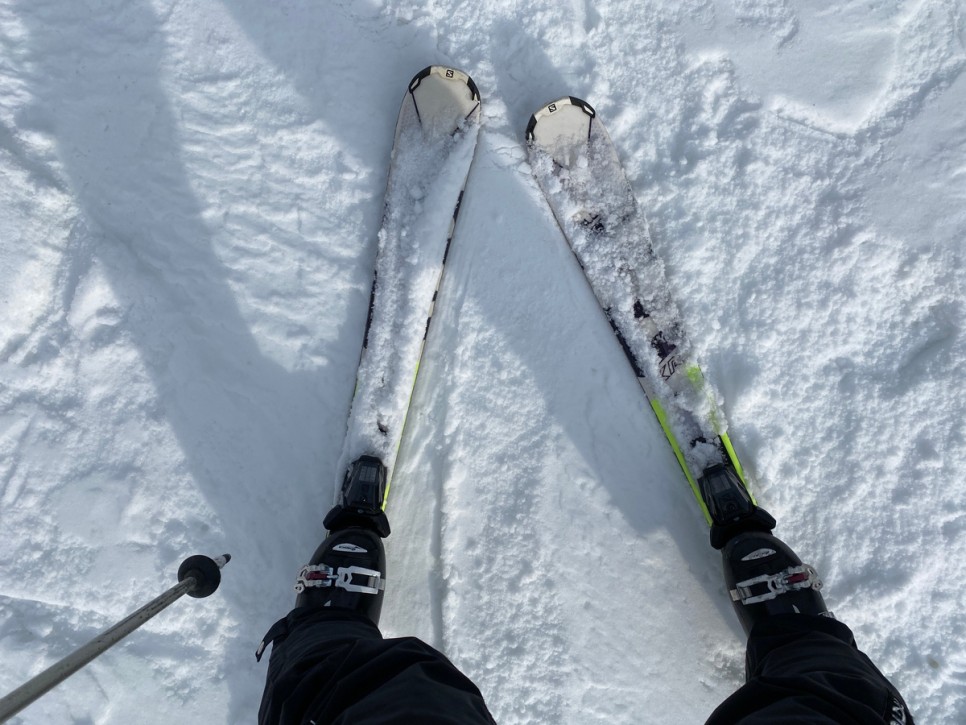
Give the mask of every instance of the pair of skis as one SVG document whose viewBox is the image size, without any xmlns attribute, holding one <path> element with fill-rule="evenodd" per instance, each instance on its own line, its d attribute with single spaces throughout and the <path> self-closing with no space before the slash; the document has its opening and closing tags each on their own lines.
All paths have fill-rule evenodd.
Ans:
<svg viewBox="0 0 966 725">
<path fill-rule="evenodd" d="M 668 289 L 661 261 L 652 250 L 646 223 L 609 136 L 589 103 L 568 96 L 541 108 L 530 119 L 525 135 L 533 174 L 642 387 L 708 523 L 723 525 L 748 513 L 754 504 L 714 392 L 697 366 Z M 397 123 L 362 354 L 339 469 L 344 475 L 342 488 L 367 491 L 359 505 L 384 511 L 422 352 L 442 278 L 480 128 L 480 93 L 470 77 L 459 70 L 433 65 L 416 74 L 406 91 Z"/>
</svg>

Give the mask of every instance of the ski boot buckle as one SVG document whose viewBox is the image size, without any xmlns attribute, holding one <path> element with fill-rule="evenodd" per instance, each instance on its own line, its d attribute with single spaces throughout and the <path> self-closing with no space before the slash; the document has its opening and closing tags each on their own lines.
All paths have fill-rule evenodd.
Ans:
<svg viewBox="0 0 966 725">
<path fill-rule="evenodd" d="M 317 588 L 334 587 L 343 589 L 348 592 L 364 594 L 376 594 L 385 589 L 385 581 L 379 571 L 358 566 L 340 567 L 336 570 L 329 566 L 322 564 L 303 566 L 296 580 L 295 591 L 300 594 L 307 588 Z M 353 583 L 353 579 L 356 575 L 369 578 L 367 583 L 361 584 Z"/>
<path fill-rule="evenodd" d="M 799 590 L 810 589 L 821 590 L 822 582 L 816 570 L 810 565 L 803 564 L 790 567 L 779 573 L 770 575 L 766 574 L 736 583 L 730 594 L 733 601 L 739 601 L 744 605 L 756 604 L 762 602 L 772 600 L 783 594 Z M 752 593 L 752 588 L 763 584 L 766 585 L 766 590 L 759 594 Z"/>
</svg>

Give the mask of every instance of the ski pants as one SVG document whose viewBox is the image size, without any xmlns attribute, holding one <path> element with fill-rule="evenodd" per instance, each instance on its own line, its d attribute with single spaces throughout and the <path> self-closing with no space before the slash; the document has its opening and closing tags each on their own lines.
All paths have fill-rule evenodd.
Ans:
<svg viewBox="0 0 966 725">
<path fill-rule="evenodd" d="M 383 639 L 377 627 L 363 616 L 344 611 L 296 609 L 272 627 L 259 650 L 274 642 L 258 723 L 320 723 L 359 724 L 396 723 L 461 724 L 494 723 L 480 692 L 445 656 L 416 638 Z M 767 723 L 912 725 L 913 721 L 899 693 L 856 646 L 849 628 L 830 618 L 801 615 L 777 615 L 753 628 L 747 647 L 747 683 L 716 709 L 707 725 L 763 725 Z"/>
<path fill-rule="evenodd" d="M 772 615 L 751 629 L 746 654 L 746 683 L 715 710 L 705 725 L 763 725 L 775 723 L 913 725 L 913 719 L 899 693 L 864 653 L 858 650 L 851 631 L 845 624 L 828 617 L 797 614 Z"/>
<path fill-rule="evenodd" d="M 478 688 L 442 654 L 416 638 L 384 639 L 376 626 L 365 616 L 348 611 L 302 608 L 295 609 L 271 628 L 259 649 L 258 657 L 269 642 L 274 642 L 259 717 L 259 724 L 294 723 L 336 723 L 340 725 L 370 725 L 394 723 L 425 723 L 429 725 L 495 725 Z"/>
</svg>

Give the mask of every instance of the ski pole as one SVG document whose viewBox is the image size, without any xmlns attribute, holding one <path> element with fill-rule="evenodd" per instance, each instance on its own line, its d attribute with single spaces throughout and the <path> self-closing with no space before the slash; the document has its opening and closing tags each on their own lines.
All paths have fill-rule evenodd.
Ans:
<svg viewBox="0 0 966 725">
<path fill-rule="evenodd" d="M 190 556 L 182 562 L 178 572 L 178 584 L 99 635 L 92 640 L 5 696 L 0 701 L 0 724 L 11 717 L 97 657 L 185 594 L 195 598 L 207 597 L 217 589 L 221 580 L 221 569 L 231 558 L 229 553 L 214 559 L 203 555 Z"/>
</svg>

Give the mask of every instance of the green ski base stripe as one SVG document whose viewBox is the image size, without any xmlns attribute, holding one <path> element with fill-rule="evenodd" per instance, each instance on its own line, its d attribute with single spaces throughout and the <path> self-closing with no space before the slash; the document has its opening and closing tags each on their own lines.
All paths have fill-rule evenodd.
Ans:
<svg viewBox="0 0 966 725">
<path fill-rule="evenodd" d="M 686 477 L 697 502 L 709 526 L 713 524 L 711 516 L 701 495 L 696 481 L 688 466 L 683 453 L 668 422 L 665 411 L 657 399 L 650 399 L 650 404 L 681 467 Z"/>
</svg>

